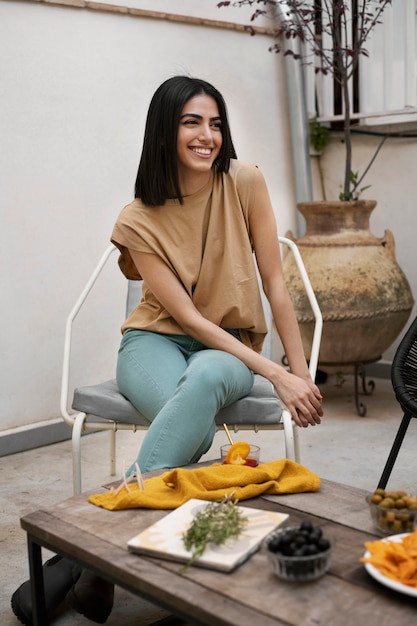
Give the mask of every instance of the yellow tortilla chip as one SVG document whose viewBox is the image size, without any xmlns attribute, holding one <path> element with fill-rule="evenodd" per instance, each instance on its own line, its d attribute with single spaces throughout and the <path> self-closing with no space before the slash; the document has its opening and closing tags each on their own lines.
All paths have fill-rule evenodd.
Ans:
<svg viewBox="0 0 417 626">
<path fill-rule="evenodd" d="M 400 541 L 391 541 L 389 538 L 366 543 L 365 546 L 370 556 L 360 558 L 360 562 L 370 563 L 380 571 L 384 575 L 402 584 L 417 588 L 417 528 L 414 532 L 401 538 Z"/>
</svg>

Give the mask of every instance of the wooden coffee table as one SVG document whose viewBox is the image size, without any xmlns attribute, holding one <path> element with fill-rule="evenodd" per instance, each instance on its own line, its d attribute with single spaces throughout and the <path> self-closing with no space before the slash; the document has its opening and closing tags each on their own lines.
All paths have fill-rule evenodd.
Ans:
<svg viewBox="0 0 417 626">
<path fill-rule="evenodd" d="M 290 523 L 298 524 L 302 520 L 311 520 L 335 541 L 330 571 L 317 581 L 301 584 L 281 581 L 272 574 L 265 554 L 258 552 L 234 572 L 226 574 L 195 567 L 190 568 L 183 574 L 179 573 L 179 564 L 165 560 L 138 556 L 128 552 L 126 544 L 130 538 L 165 515 L 166 511 L 141 509 L 111 512 L 89 504 L 86 493 L 68 499 L 53 507 L 38 510 L 22 518 L 21 525 L 27 534 L 34 614 L 34 626 L 46 625 L 43 589 L 41 550 L 42 546 L 75 561 L 125 589 L 146 599 L 195 625 L 218 626 L 315 626 L 400 626 L 415 623 L 417 599 L 390 589 L 371 578 L 359 560 L 364 552 L 364 541 L 375 539 L 363 490 L 324 480 L 319 492 L 255 498 L 239 504 L 266 510 L 281 511 L 290 515 Z"/>
</svg>

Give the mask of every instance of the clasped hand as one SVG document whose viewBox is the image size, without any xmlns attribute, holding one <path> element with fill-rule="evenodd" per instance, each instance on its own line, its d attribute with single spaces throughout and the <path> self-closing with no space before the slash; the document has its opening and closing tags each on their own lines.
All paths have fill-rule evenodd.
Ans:
<svg viewBox="0 0 417 626">
<path fill-rule="evenodd" d="M 291 414 L 294 421 L 297 425 L 304 428 L 310 425 L 314 426 L 321 423 L 321 418 L 323 415 L 322 402 L 323 398 L 318 388 L 311 379 L 305 379 L 288 372 L 284 370 L 281 374 L 279 381 L 273 382 L 276 391 L 280 399 L 285 405 Z"/>
</svg>

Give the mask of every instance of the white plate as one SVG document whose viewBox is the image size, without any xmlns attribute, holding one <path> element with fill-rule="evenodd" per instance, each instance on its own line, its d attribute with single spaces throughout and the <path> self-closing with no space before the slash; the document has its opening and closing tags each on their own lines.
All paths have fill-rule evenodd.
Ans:
<svg viewBox="0 0 417 626">
<path fill-rule="evenodd" d="M 398 582 L 382 574 L 375 566 L 370 563 L 364 563 L 365 567 L 368 573 L 377 581 L 387 587 L 399 592 L 413 597 L 417 597 L 417 588 L 411 587 Z M 411 533 L 404 533 L 396 535 L 390 536 L 381 541 L 394 541 L 399 542 L 401 538 L 406 536 Z M 364 555 L 365 559 L 371 556 L 369 551 L 366 551 Z"/>
</svg>

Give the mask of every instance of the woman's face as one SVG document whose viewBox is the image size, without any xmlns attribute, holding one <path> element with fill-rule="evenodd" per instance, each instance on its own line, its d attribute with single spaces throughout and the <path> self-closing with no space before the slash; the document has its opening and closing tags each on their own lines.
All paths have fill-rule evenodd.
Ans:
<svg viewBox="0 0 417 626">
<path fill-rule="evenodd" d="M 183 108 L 180 118 L 177 140 L 178 169 L 180 186 L 186 185 L 192 179 L 199 179 L 202 184 L 209 179 L 214 161 L 218 156 L 222 143 L 222 133 L 220 117 L 216 101 L 212 97 L 205 94 L 201 94 L 189 99 Z"/>
</svg>

